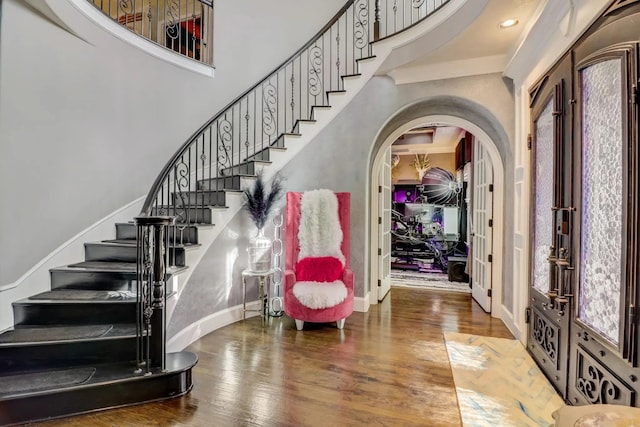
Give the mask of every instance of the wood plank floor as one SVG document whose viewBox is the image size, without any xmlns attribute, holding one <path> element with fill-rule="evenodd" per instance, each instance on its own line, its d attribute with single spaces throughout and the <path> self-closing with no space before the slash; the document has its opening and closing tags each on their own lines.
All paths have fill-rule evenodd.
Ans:
<svg viewBox="0 0 640 427">
<path fill-rule="evenodd" d="M 355 313 L 347 319 L 344 330 L 340 331 L 333 325 L 306 324 L 303 332 L 296 331 L 294 321 L 286 317 L 272 319 L 269 325 L 263 328 L 258 317 L 236 323 L 211 333 L 188 348 L 200 356 L 193 373 L 195 386 L 190 394 L 176 399 L 35 424 L 48 427 L 57 426 L 362 426 L 461 426 L 451 371 L 443 338 L 444 330 L 506 338 L 513 338 L 501 321 L 491 318 L 467 294 L 399 288 L 393 288 L 382 304 L 371 306 L 369 313 Z"/>
</svg>

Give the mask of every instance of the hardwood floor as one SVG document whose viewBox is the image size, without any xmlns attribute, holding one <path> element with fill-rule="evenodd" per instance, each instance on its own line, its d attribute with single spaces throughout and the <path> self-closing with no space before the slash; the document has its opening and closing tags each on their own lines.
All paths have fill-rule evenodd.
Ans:
<svg viewBox="0 0 640 427">
<path fill-rule="evenodd" d="M 506 338 L 514 338 L 501 321 L 491 318 L 466 294 L 398 288 L 394 288 L 381 304 L 371 306 L 369 313 L 355 313 L 347 319 L 344 330 L 337 330 L 334 325 L 305 324 L 305 331 L 297 331 L 293 320 L 286 317 L 270 319 L 270 324 L 263 328 L 257 317 L 216 330 L 188 348 L 198 354 L 199 362 L 194 371 L 194 389 L 186 396 L 172 400 L 107 411 L 37 424 L 43 426 L 367 426 L 461 426 L 451 371 L 443 338 L 444 330 Z"/>
</svg>

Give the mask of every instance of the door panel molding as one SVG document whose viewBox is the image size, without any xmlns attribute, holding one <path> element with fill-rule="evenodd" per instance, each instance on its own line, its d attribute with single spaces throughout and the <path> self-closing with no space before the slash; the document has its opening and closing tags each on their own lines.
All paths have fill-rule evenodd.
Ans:
<svg viewBox="0 0 640 427">
<path fill-rule="evenodd" d="M 574 403 L 578 403 L 581 398 L 584 403 L 595 404 L 614 404 L 630 406 L 635 402 L 635 392 L 632 388 L 622 381 L 618 379 L 615 375 L 579 344 L 576 350 L 576 364 L 575 383 L 572 388 L 580 396 L 573 396 Z"/>
</svg>

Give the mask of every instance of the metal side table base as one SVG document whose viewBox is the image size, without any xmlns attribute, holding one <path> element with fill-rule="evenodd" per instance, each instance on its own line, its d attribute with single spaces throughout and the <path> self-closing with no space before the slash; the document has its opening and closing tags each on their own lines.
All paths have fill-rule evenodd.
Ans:
<svg viewBox="0 0 640 427">
<path fill-rule="evenodd" d="M 254 271 L 246 269 L 242 271 L 242 283 L 243 305 L 243 319 L 246 319 L 246 312 L 258 312 L 262 322 L 262 326 L 264 326 L 269 316 L 269 296 L 272 278 L 275 271 L 275 269 L 271 269 L 266 271 Z M 247 277 L 257 277 L 259 280 L 259 286 L 258 290 L 259 292 L 260 308 L 256 310 L 246 308 L 246 281 Z"/>
</svg>

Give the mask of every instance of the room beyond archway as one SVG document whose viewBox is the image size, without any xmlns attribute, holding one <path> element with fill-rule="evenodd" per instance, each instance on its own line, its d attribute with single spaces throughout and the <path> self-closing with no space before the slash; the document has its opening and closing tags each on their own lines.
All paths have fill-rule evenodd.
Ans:
<svg viewBox="0 0 640 427">
<path fill-rule="evenodd" d="M 504 181 L 504 171 L 498 150 L 495 143 L 483 129 L 468 120 L 453 116 L 430 115 L 414 119 L 397 126 L 378 146 L 372 156 L 369 197 L 371 214 L 369 220 L 370 227 L 369 266 L 371 289 L 370 303 L 377 303 L 379 294 L 383 298 L 385 284 L 389 282 L 385 269 L 381 267 L 380 260 L 391 260 L 391 254 L 386 252 L 392 247 L 384 242 L 385 238 L 381 227 L 390 215 L 384 211 L 383 204 L 379 203 L 378 192 L 391 187 L 390 183 L 386 181 L 381 171 L 389 169 L 389 154 L 391 146 L 403 135 L 410 134 L 412 129 L 426 129 L 438 127 L 447 127 L 466 131 L 467 137 L 473 135 L 474 143 L 485 156 L 484 162 L 493 169 L 492 177 L 496 185 L 491 185 L 492 205 L 496 207 L 491 216 L 494 245 L 490 255 L 491 262 L 486 264 L 487 274 L 476 278 L 488 277 L 490 287 L 486 289 L 486 280 L 477 280 L 473 295 L 483 307 L 495 317 L 501 317 L 503 283 L 502 276 L 503 248 L 502 242 L 504 233 L 503 214 L 502 210 L 504 195 L 503 185 Z M 410 203 L 407 207 L 414 208 L 419 204 Z M 411 197 L 423 196 L 414 192 Z M 382 287 L 379 291 L 378 286 Z"/>
</svg>

